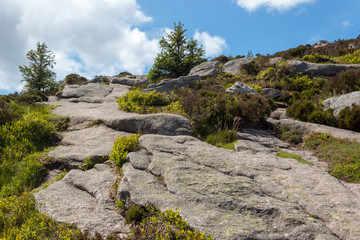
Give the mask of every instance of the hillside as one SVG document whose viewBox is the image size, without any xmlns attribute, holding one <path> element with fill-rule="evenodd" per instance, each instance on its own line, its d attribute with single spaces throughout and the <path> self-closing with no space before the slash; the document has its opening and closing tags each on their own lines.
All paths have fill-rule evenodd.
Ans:
<svg viewBox="0 0 360 240">
<path fill-rule="evenodd" d="M 360 233 L 360 55 L 360 38 L 329 43 L 323 41 L 313 45 L 301 46 L 269 56 L 230 57 L 220 56 L 194 67 L 188 75 L 150 83 L 145 76 L 136 76 L 126 72 L 113 77 L 101 76 L 89 81 L 78 76 L 63 82 L 61 91 L 47 99 L 39 93 L 16 96 L 2 96 L 0 100 L 0 162 L 0 215 L 1 239 L 168 239 L 360 239 Z M 32 104 L 42 98 L 46 105 Z"/>
</svg>

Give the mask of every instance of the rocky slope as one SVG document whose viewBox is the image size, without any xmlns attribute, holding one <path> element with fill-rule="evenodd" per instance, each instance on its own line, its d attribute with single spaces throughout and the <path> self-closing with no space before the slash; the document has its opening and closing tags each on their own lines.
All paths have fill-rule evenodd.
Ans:
<svg viewBox="0 0 360 240">
<path fill-rule="evenodd" d="M 76 168 L 87 158 L 97 158 L 109 155 L 115 138 L 140 131 L 142 135 L 138 150 L 128 155 L 128 162 L 123 167 L 123 176 L 117 190 L 117 197 L 127 204 L 155 205 L 162 210 L 176 207 L 192 227 L 213 236 L 217 239 L 314 239 L 318 240 L 353 239 L 360 239 L 360 189 L 358 185 L 344 183 L 330 176 L 326 171 L 327 166 L 320 162 L 308 152 L 301 152 L 290 148 L 287 144 L 264 132 L 250 129 L 238 134 L 237 151 L 221 149 L 208 144 L 190 136 L 190 126 L 187 119 L 178 115 L 166 114 L 141 115 L 119 111 L 115 99 L 128 91 L 128 86 L 113 83 L 108 86 L 92 84 L 84 87 L 65 87 L 62 100 L 53 99 L 49 104 L 62 105 L 53 111 L 57 114 L 71 117 L 71 131 L 63 133 L 62 143 L 49 154 L 55 159 L 67 162 L 70 168 Z M 97 164 L 93 169 L 86 171 L 74 169 L 62 180 L 35 194 L 38 209 L 57 220 L 76 224 L 82 231 L 98 232 L 105 236 L 114 233 L 122 237 L 129 232 L 129 227 L 118 212 L 110 195 L 118 176 L 108 164 Z M 275 153 L 280 149 L 291 152 L 295 152 L 314 164 L 310 166 L 302 164 L 293 159 L 277 158 Z M 318 131 L 318 128 L 303 124 L 302 128 L 304 132 Z M 283 124 L 287 121 L 296 121 L 285 119 L 271 119 L 274 123 Z M 359 133 L 352 133 L 355 140 L 360 139 Z M 350 131 L 345 131 L 342 136 L 350 137 Z M 337 131 L 328 127 L 325 131 Z"/>
</svg>

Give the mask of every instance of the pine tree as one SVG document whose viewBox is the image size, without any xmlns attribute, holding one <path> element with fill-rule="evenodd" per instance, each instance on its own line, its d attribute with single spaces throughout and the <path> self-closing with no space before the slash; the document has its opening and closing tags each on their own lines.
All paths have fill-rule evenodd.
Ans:
<svg viewBox="0 0 360 240">
<path fill-rule="evenodd" d="M 197 41 L 192 39 L 188 40 L 185 33 L 188 30 L 184 29 L 184 25 L 180 21 L 178 24 L 174 23 L 174 30 L 169 33 L 166 33 L 162 38 L 159 43 L 162 50 L 155 59 L 152 69 L 150 69 L 148 77 L 149 77 L 150 81 L 154 82 L 159 79 L 167 77 L 172 78 L 183 76 L 188 74 L 193 67 L 199 64 L 204 61 L 205 52 L 202 48 L 202 46 L 198 47 Z"/>
<path fill-rule="evenodd" d="M 29 61 L 29 66 L 19 66 L 19 69 L 22 74 L 23 81 L 26 81 L 25 87 L 26 91 L 39 91 L 46 92 L 52 89 L 55 85 L 55 79 L 56 75 L 55 72 L 51 71 L 55 63 L 55 55 L 49 50 L 45 43 L 40 44 L 38 41 L 36 50 L 31 50 L 25 55 Z"/>
</svg>

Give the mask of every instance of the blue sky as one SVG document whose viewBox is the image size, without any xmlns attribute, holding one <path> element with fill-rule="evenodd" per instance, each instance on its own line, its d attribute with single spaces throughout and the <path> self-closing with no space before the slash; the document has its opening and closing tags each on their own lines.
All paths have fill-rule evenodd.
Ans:
<svg viewBox="0 0 360 240">
<path fill-rule="evenodd" d="M 0 95 L 22 90 L 21 76 L 17 66 L 27 64 L 26 52 L 35 48 L 37 41 L 44 42 L 55 55 L 57 63 L 54 70 L 57 74 L 57 80 L 62 80 L 67 74 L 76 73 L 91 78 L 100 74 L 113 75 L 125 70 L 137 74 L 146 74 L 160 49 L 158 43 L 165 30 L 173 29 L 173 22 L 181 21 L 188 30 L 188 37 L 197 39 L 206 48 L 209 59 L 220 54 L 231 55 L 246 55 L 250 49 L 254 54 L 270 54 L 303 44 L 313 44 L 320 40 L 333 40 L 355 38 L 360 34 L 360 0 L 191 0 L 172 1 L 168 0 L 44 0 L 0 0 L 0 26 L 2 33 L 0 40 Z"/>
</svg>

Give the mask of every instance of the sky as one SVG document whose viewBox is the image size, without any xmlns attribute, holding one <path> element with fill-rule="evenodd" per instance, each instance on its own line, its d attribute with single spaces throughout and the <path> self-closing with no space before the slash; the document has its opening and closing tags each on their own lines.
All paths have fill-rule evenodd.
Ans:
<svg viewBox="0 0 360 240">
<path fill-rule="evenodd" d="M 91 79 L 98 75 L 114 75 L 126 71 L 136 74 L 146 74 L 152 66 L 154 59 L 160 51 L 159 41 L 166 31 L 173 29 L 175 23 L 182 22 L 187 30 L 187 37 L 197 40 L 203 47 L 209 60 L 222 54 L 227 56 L 246 55 L 250 51 L 254 54 L 269 54 L 306 44 L 313 44 L 320 40 L 334 41 L 340 39 L 356 38 L 360 33 L 360 0 L 176 0 L 31 0 L 0 0 L 0 95 L 22 90 L 24 83 L 18 66 L 29 65 L 26 54 L 29 50 L 36 49 L 36 42 L 45 43 L 54 54 L 56 63 L 53 70 L 57 74 L 56 81 L 63 80 L 67 74 L 76 73 Z"/>
</svg>

